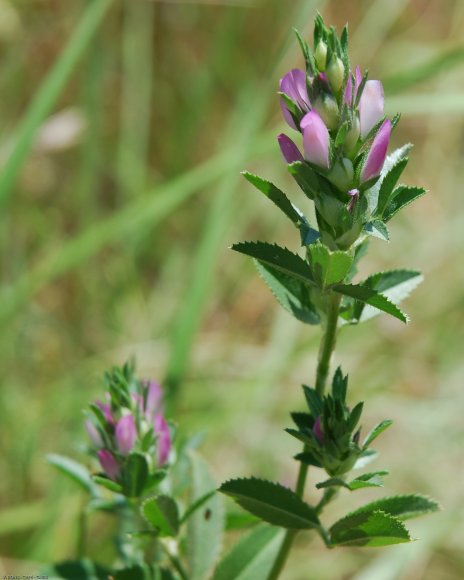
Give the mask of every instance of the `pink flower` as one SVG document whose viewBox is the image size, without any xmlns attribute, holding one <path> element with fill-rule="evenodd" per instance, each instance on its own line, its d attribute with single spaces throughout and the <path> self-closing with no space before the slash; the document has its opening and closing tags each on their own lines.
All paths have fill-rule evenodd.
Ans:
<svg viewBox="0 0 464 580">
<path fill-rule="evenodd" d="M 296 145 L 288 136 L 284 134 L 280 134 L 277 139 L 283 156 L 285 160 L 288 164 L 298 161 L 305 161 L 301 153 Z"/>
<path fill-rule="evenodd" d="M 306 84 L 306 74 L 303 70 L 297 69 L 293 69 L 280 80 L 280 92 L 285 93 L 297 106 L 303 113 L 309 111 L 311 107 Z M 281 110 L 286 121 L 292 128 L 297 129 L 291 113 L 290 112 L 284 100 L 281 97 L 280 102 Z"/>
<path fill-rule="evenodd" d="M 117 423 L 115 431 L 115 438 L 118 449 L 122 455 L 128 455 L 133 448 L 137 437 L 137 431 L 134 417 L 131 415 L 125 415 Z"/>
<path fill-rule="evenodd" d="M 379 176 L 383 167 L 386 157 L 390 139 L 392 127 L 390 120 L 386 119 L 380 128 L 375 137 L 372 144 L 361 172 L 360 180 L 362 184 L 374 178 Z"/>
<path fill-rule="evenodd" d="M 157 414 L 154 419 L 154 423 L 153 426 L 155 434 L 157 438 L 158 466 L 162 466 L 167 462 L 169 455 L 171 447 L 171 439 L 168 424 L 164 418 L 161 414 Z"/>
<path fill-rule="evenodd" d="M 302 120 L 300 125 L 303 133 L 303 144 L 306 159 L 312 163 L 324 168 L 329 168 L 329 153 L 330 139 L 328 130 L 318 113 L 313 110 L 305 115 Z"/>
<path fill-rule="evenodd" d="M 115 480 L 118 478 L 120 471 L 120 467 L 118 462 L 111 452 L 107 450 L 98 450 L 98 457 L 102 468 L 106 474 L 110 479 Z"/>
<path fill-rule="evenodd" d="M 359 106 L 360 119 L 361 137 L 364 139 L 375 126 L 384 116 L 384 95 L 382 83 L 377 80 L 370 80 L 366 82 L 360 101 Z"/>
</svg>

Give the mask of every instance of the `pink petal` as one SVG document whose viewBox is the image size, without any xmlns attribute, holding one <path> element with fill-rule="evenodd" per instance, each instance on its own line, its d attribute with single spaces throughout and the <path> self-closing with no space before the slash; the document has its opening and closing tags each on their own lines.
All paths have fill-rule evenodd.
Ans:
<svg viewBox="0 0 464 580">
<path fill-rule="evenodd" d="M 386 119 L 375 136 L 361 173 L 361 183 L 364 183 L 380 175 L 386 157 L 390 139 L 392 126 L 390 120 Z"/>
<path fill-rule="evenodd" d="M 284 134 L 280 134 L 277 139 L 283 156 L 285 160 L 288 164 L 292 163 L 296 161 L 305 161 L 301 153 L 296 145 L 288 136 Z"/>
<path fill-rule="evenodd" d="M 116 459 L 113 455 L 109 450 L 100 450 L 97 454 L 102 468 L 106 474 L 110 479 L 115 480 L 118 478 L 120 471 L 120 467 Z"/>
<path fill-rule="evenodd" d="M 130 415 L 125 415 L 117 423 L 115 431 L 115 436 L 117 447 L 121 454 L 128 455 L 133 448 L 137 437 L 137 433 L 134 416 Z"/>
<path fill-rule="evenodd" d="M 93 444 L 97 447 L 101 447 L 103 446 L 103 442 L 100 434 L 98 430 L 92 421 L 88 420 L 86 421 L 85 422 L 85 427 L 88 434 Z"/>
<path fill-rule="evenodd" d="M 159 383 L 153 380 L 148 383 L 146 403 L 146 416 L 149 421 L 154 417 L 156 412 L 161 410 L 161 403 L 163 395 L 162 389 Z"/>
<path fill-rule="evenodd" d="M 360 117 L 361 137 L 364 139 L 375 125 L 384 117 L 384 95 L 382 83 L 379 81 L 371 80 L 366 82 L 359 104 Z"/>
<path fill-rule="evenodd" d="M 305 115 L 302 120 L 300 125 L 303 133 L 303 142 L 305 155 L 307 160 L 321 167 L 329 168 L 329 149 L 330 139 L 328 130 L 318 113 L 313 110 Z"/>
<path fill-rule="evenodd" d="M 171 439 L 168 424 L 162 415 L 159 414 L 154 417 L 154 431 L 157 436 L 158 466 L 162 466 L 167 462 L 169 455 L 171 447 Z"/>
</svg>

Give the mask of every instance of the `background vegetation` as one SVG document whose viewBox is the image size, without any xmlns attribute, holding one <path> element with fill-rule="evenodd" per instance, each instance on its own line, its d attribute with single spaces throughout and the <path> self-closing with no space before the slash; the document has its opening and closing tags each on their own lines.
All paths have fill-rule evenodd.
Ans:
<svg viewBox="0 0 464 580">
<path fill-rule="evenodd" d="M 278 213 L 239 177 L 239 169 L 252 169 L 292 189 L 274 139 L 282 127 L 276 93 L 279 78 L 291 67 L 303 64 L 290 28 L 295 25 L 308 36 L 316 9 L 337 26 L 350 22 L 352 61 L 370 69 L 371 77 L 384 80 L 389 113 L 404 112 L 393 144 L 416 143 L 406 180 L 430 188 L 430 194 L 406 211 L 392 226 L 392 243 L 373 242 L 366 273 L 378 266 L 419 267 L 427 278 L 406 306 L 414 321 L 407 327 L 385 317 L 343 332 L 336 360 L 351 374 L 352 398 L 366 398 L 370 425 L 388 415 L 396 424 L 383 440 L 378 468 L 392 469 L 385 488 L 391 493 L 419 490 L 440 499 L 445 511 L 412 525 L 420 543 L 381 550 L 327 552 L 318 540 L 302 535 L 285 580 L 349 578 L 359 580 L 420 579 L 449 580 L 464 576 L 463 391 L 464 291 L 463 249 L 464 3 L 459 0 L 291 0 L 220 0 L 151 2 L 142 0 L 0 0 L 0 177 L 1 235 L 0 340 L 1 373 L 0 410 L 0 573 L 37 573 L 41 562 L 73 556 L 76 540 L 72 526 L 83 498 L 44 462 L 45 453 L 57 452 L 79 457 L 83 434 L 81 409 L 101 392 L 100 376 L 105 368 L 135 354 L 141 374 L 157 377 L 169 385 L 169 405 L 185 432 L 205 432 L 203 451 L 212 464 L 219 482 L 231 476 L 257 474 L 292 483 L 298 465 L 289 458 L 299 446 L 283 432 L 290 411 L 301 405 L 300 382 L 312 382 L 319 331 L 310 327 L 303 329 L 277 306 L 248 260 L 227 250 L 233 240 L 276 237 L 294 249 L 298 241 L 289 227 L 281 231 Z M 91 553 L 103 561 L 111 557 L 111 521 L 98 516 L 92 520 Z"/>
</svg>

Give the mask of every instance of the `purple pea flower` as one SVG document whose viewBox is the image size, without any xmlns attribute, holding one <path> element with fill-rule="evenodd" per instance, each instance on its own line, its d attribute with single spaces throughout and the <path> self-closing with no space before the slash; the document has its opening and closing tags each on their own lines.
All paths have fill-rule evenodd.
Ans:
<svg viewBox="0 0 464 580">
<path fill-rule="evenodd" d="M 387 153 L 392 127 L 390 120 L 387 118 L 381 126 L 374 139 L 361 172 L 360 179 L 361 183 L 365 183 L 374 178 L 379 176 L 383 167 Z"/>
<path fill-rule="evenodd" d="M 372 129 L 384 116 L 384 93 L 382 83 L 377 80 L 370 80 L 366 82 L 359 104 L 360 121 L 361 137 L 364 139 Z"/>
<path fill-rule="evenodd" d="M 329 168 L 330 163 L 329 159 L 330 139 L 328 129 L 317 112 L 314 110 L 305 115 L 301 122 L 301 129 L 303 133 L 303 144 L 306 159 L 312 163 L 324 168 Z"/>
<path fill-rule="evenodd" d="M 313 428 L 313 432 L 317 440 L 322 444 L 324 440 L 324 436 L 321 423 L 321 418 L 322 417 L 318 416 L 314 424 Z"/>
<path fill-rule="evenodd" d="M 115 438 L 118 449 L 122 455 L 128 455 L 133 448 L 137 437 L 137 431 L 134 417 L 131 415 L 125 415 L 117 423 L 115 431 Z"/>
<path fill-rule="evenodd" d="M 148 383 L 147 391 L 146 404 L 145 411 L 147 420 L 149 420 L 156 415 L 154 414 L 161 409 L 161 403 L 163 394 L 161 387 L 159 383 L 153 380 Z"/>
<path fill-rule="evenodd" d="M 304 159 L 296 144 L 288 136 L 284 134 L 280 134 L 277 138 L 281 152 L 285 160 L 289 164 L 298 161 L 304 161 Z"/>
<path fill-rule="evenodd" d="M 108 450 L 104 449 L 98 451 L 98 457 L 102 468 L 106 474 L 110 479 L 115 480 L 118 478 L 120 471 L 120 467 L 118 462 L 112 453 Z"/>
<path fill-rule="evenodd" d="M 161 414 L 157 414 L 154 419 L 153 425 L 155 434 L 157 438 L 158 466 L 163 466 L 167 462 L 169 455 L 171 447 L 171 439 L 168 424 L 164 418 Z"/>
<path fill-rule="evenodd" d="M 280 92 L 285 93 L 289 98 L 293 100 L 300 110 L 304 113 L 310 110 L 311 108 L 310 100 L 308 95 L 306 81 L 306 74 L 303 70 L 297 69 L 293 69 L 280 80 Z M 281 97 L 280 104 L 284 118 L 290 127 L 297 130 L 297 127 L 289 110 L 284 100 Z"/>
</svg>

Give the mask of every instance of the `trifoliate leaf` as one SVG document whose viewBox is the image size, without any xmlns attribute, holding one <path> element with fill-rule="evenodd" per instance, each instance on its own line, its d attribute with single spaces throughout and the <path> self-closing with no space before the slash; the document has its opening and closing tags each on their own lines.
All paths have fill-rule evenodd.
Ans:
<svg viewBox="0 0 464 580">
<path fill-rule="evenodd" d="M 219 491 L 233 498 L 244 509 L 271 524 L 290 529 L 307 529 L 316 528 L 320 526 L 315 510 L 301 499 L 291 490 L 273 482 L 254 478 L 238 479 L 228 481 L 221 485 Z"/>
</svg>

